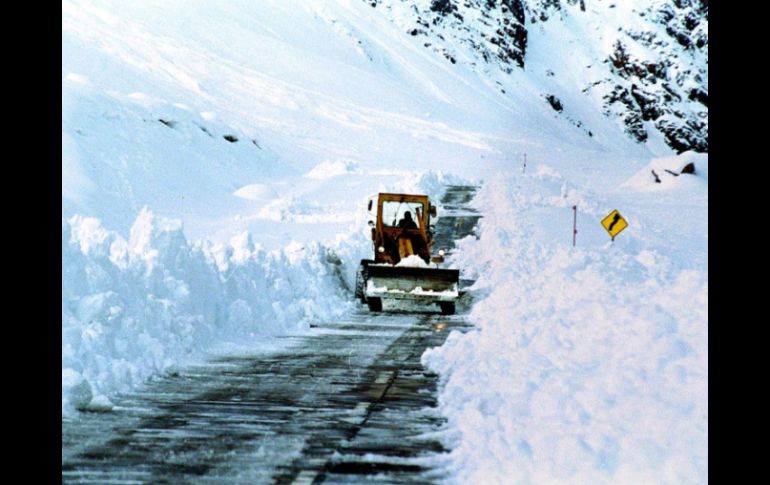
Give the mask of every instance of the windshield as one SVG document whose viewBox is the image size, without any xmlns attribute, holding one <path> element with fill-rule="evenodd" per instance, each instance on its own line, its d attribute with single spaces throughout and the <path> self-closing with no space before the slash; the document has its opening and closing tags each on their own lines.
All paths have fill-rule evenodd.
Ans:
<svg viewBox="0 0 770 485">
<path fill-rule="evenodd" d="M 409 202 L 385 201 L 383 204 L 382 215 L 383 213 L 383 224 L 387 227 L 400 227 L 410 229 L 419 229 L 419 225 L 417 212 L 417 208 L 422 215 L 425 209 L 422 203 L 418 202 Z"/>
</svg>

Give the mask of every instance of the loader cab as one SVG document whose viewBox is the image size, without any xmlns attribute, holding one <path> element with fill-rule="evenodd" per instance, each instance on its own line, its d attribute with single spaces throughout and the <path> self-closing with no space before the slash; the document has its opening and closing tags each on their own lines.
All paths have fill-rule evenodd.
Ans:
<svg viewBox="0 0 770 485">
<path fill-rule="evenodd" d="M 435 207 L 431 206 L 427 196 L 420 195 L 379 193 L 376 199 L 376 222 L 372 226 L 372 238 L 375 248 L 375 262 L 396 264 L 402 259 L 411 255 L 419 255 L 427 264 L 430 259 L 429 249 L 432 244 L 432 232 L 430 226 L 431 214 L 435 215 Z M 373 216 L 374 208 L 371 200 L 369 206 L 369 213 Z M 404 222 L 411 218 L 414 223 L 410 224 Z"/>
</svg>

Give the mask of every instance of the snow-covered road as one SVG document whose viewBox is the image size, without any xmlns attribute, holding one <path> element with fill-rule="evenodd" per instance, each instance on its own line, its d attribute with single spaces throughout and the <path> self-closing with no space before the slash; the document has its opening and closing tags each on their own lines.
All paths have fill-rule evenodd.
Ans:
<svg viewBox="0 0 770 485">
<path fill-rule="evenodd" d="M 359 483 L 363 481 L 394 483 L 429 483 L 444 477 L 446 459 L 445 419 L 437 411 L 438 376 L 425 370 L 420 361 L 424 349 L 441 345 L 452 330 L 468 328 L 462 314 L 469 308 L 468 294 L 458 305 L 458 315 L 449 317 L 433 313 L 370 314 L 363 304 L 344 321 L 315 325 L 309 334 L 284 336 L 288 343 L 280 350 L 249 356 L 230 356 L 186 369 L 147 384 L 141 391 L 116 397 L 111 413 L 85 413 L 62 422 L 62 475 L 64 483 Z M 463 205 L 471 201 L 472 187 L 453 187 L 441 201 L 448 213 L 438 221 L 436 237 L 440 246 L 450 248 L 453 241 L 471 233 L 479 216 Z"/>
</svg>

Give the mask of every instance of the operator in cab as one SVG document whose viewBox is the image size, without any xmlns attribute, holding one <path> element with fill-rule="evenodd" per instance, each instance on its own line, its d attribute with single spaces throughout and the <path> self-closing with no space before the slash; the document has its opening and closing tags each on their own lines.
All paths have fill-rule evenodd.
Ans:
<svg viewBox="0 0 770 485">
<path fill-rule="evenodd" d="M 402 219 L 398 223 L 398 227 L 404 229 L 418 229 L 417 225 L 413 219 L 410 211 L 406 211 Z"/>
</svg>

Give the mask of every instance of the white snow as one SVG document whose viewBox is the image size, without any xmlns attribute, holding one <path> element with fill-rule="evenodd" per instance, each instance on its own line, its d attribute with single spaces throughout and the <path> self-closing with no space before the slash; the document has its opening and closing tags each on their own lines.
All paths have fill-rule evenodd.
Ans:
<svg viewBox="0 0 770 485">
<path fill-rule="evenodd" d="M 622 184 L 622 187 L 637 191 L 664 191 L 677 188 L 681 188 L 683 184 L 701 184 L 705 186 L 708 181 L 708 154 L 699 154 L 692 152 L 685 152 L 684 155 L 656 158 Z M 695 174 L 680 177 L 673 174 L 680 174 L 681 170 L 689 163 L 694 163 L 696 170 Z M 656 183 L 653 170 L 657 176 L 660 182 Z"/>
<path fill-rule="evenodd" d="M 474 278 L 471 333 L 452 333 L 444 346 L 426 352 L 423 362 L 441 375 L 440 410 L 449 420 L 451 483 L 702 483 L 708 480 L 708 155 L 675 155 L 652 135 L 649 144 L 634 144 L 601 109 L 601 92 L 583 88 L 609 74 L 605 62 L 620 24 L 645 22 L 622 2 L 589 4 L 585 15 L 530 26 L 526 69 L 505 73 L 464 62 L 453 64 L 404 31 L 415 21 L 409 2 L 318 2 L 314 1 L 134 2 L 68 0 L 62 3 L 62 412 L 74 417 L 76 409 L 109 410 L 115 393 L 132 390 L 151 376 L 206 359 L 214 351 L 270 348 L 277 334 L 305 332 L 312 321 L 343 317 L 356 306 L 351 291 L 358 260 L 373 255 L 365 203 L 376 192 L 425 193 L 435 200 L 447 183 L 484 184 L 474 204 L 483 216 L 477 234 L 461 241 L 445 267 L 461 267 L 463 278 Z M 616 208 L 630 225 L 612 244 L 598 221 Z M 579 129 L 542 101 L 545 92 L 560 97 L 568 116 L 585 124 Z M 451 45 L 458 60 L 479 59 L 465 43 Z M 690 160 L 696 164 L 696 175 L 669 176 Z M 577 248 L 572 248 L 572 205 L 577 205 Z M 663 183 L 651 180 L 653 168 Z"/>
<path fill-rule="evenodd" d="M 258 183 L 252 183 L 244 186 L 233 192 L 233 195 L 247 200 L 258 201 L 271 200 L 277 196 L 276 192 L 266 185 Z"/>
<path fill-rule="evenodd" d="M 355 162 L 347 160 L 337 160 L 333 161 L 324 161 L 317 165 L 304 176 L 313 179 L 325 179 L 341 175 L 355 173 L 359 172 L 359 164 Z"/>
<path fill-rule="evenodd" d="M 426 290 L 419 286 L 413 289 L 410 293 L 420 296 L 431 296 L 440 297 L 439 300 L 446 301 L 456 299 L 459 295 L 456 285 L 451 289 L 441 291 L 437 291 L 428 289 Z"/>
<path fill-rule="evenodd" d="M 449 301 L 457 298 L 459 294 L 456 286 L 451 289 L 442 291 L 426 290 L 419 285 L 407 293 L 418 297 L 423 296 L 431 297 L 431 300 Z M 372 296 L 397 297 L 400 295 L 406 295 L 407 291 L 401 289 L 375 286 L 374 282 L 370 280 L 367 283 L 366 292 L 368 296 Z"/>
<path fill-rule="evenodd" d="M 71 368 L 62 368 L 62 409 L 63 413 L 72 408 L 79 409 L 84 409 L 89 405 L 93 397 L 91 387 L 87 379 L 80 373 Z"/>
<path fill-rule="evenodd" d="M 401 267 L 429 268 L 429 266 L 422 258 L 416 255 L 410 255 L 402 259 L 394 266 Z"/>
<path fill-rule="evenodd" d="M 92 396 L 128 390 L 149 376 L 204 357 L 217 342 L 259 340 L 278 333 L 304 331 L 310 322 L 338 317 L 354 305 L 343 288 L 346 283 L 335 254 L 319 244 L 296 244 L 283 251 L 267 252 L 255 245 L 247 233 L 236 236 L 226 245 L 192 244 L 185 238 L 180 222 L 159 217 L 146 209 L 141 212 L 133 226 L 128 240 L 102 227 L 97 219 L 75 216 L 62 222 L 62 409 L 64 413 L 93 404 L 104 407 L 104 401 L 91 402 Z"/>
<path fill-rule="evenodd" d="M 480 239 L 463 239 L 454 258 L 468 276 L 479 278 L 471 292 L 482 296 L 469 314 L 477 329 L 466 334 L 452 333 L 444 346 L 426 351 L 423 361 L 446 381 L 440 400 L 441 411 L 449 417 L 455 448 L 452 452 L 454 483 L 701 483 L 708 477 L 708 303 L 707 244 L 707 186 L 692 175 L 680 175 L 683 183 L 671 189 L 673 198 L 661 201 L 658 193 L 629 194 L 619 190 L 600 197 L 575 188 L 564 190 L 554 169 L 540 169 L 530 176 L 506 175 L 486 183 L 475 201 L 484 216 L 480 223 Z M 597 221 L 618 206 L 630 223 L 612 244 Z M 577 247 L 571 247 L 572 202 L 579 206 Z M 693 158 L 687 154 L 666 161 L 680 164 Z M 690 238 L 675 238 L 679 230 L 692 234 Z M 671 236 L 659 239 L 657 229 Z M 689 207 L 685 217 L 680 205 Z M 704 158 L 695 160 L 697 170 Z"/>
<path fill-rule="evenodd" d="M 93 398 L 83 409 L 93 412 L 108 412 L 114 410 L 114 404 L 110 401 L 108 397 L 103 395 L 98 395 Z"/>
</svg>

